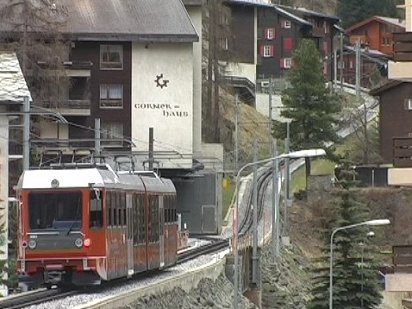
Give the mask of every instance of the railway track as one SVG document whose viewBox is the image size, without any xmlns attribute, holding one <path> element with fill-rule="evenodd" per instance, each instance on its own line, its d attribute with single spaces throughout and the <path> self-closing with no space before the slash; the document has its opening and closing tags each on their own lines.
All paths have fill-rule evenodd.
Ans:
<svg viewBox="0 0 412 309">
<path fill-rule="evenodd" d="M 14 309 L 26 307 L 33 305 L 37 305 L 51 301 L 61 299 L 84 292 L 83 290 L 66 290 L 57 288 L 55 289 L 42 289 L 18 294 L 6 298 L 0 299 L 0 309 Z M 194 249 L 190 249 L 179 254 L 178 257 L 177 264 L 181 264 L 188 261 L 203 255 L 219 251 L 229 246 L 229 241 L 226 239 L 213 238 L 211 237 L 207 239 L 211 241 L 211 243 L 197 247 Z M 125 282 L 125 280 L 115 280 L 119 282 Z M 153 273 L 148 273 L 148 276 L 153 276 Z M 107 284 L 102 286 L 103 287 L 107 288 Z M 156 273 L 160 273 L 163 271 L 159 271 Z M 114 286 L 117 282 L 113 282 Z"/>
<path fill-rule="evenodd" d="M 33 291 L 28 292 L 13 296 L 8 297 L 0 300 L 0 308 L 14 309 L 21 308 L 28 306 L 35 305 L 54 300 L 59 299 L 77 294 L 79 292 L 75 290 L 65 290 L 57 288 L 48 290 L 44 289 Z"/>
</svg>

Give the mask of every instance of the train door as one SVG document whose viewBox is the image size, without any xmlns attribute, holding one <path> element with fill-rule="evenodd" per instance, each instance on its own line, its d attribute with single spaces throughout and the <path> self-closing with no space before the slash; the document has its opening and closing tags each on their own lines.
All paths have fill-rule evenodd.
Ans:
<svg viewBox="0 0 412 309">
<path fill-rule="evenodd" d="M 164 229 L 164 223 L 165 225 L 164 218 L 164 205 L 163 200 L 164 202 L 164 196 L 159 196 L 159 235 L 160 255 L 160 268 L 164 267 L 165 263 L 165 248 Z"/>
<path fill-rule="evenodd" d="M 132 196 L 131 194 L 127 194 L 126 199 L 126 213 L 127 235 L 127 264 L 128 269 L 127 276 L 130 277 L 134 274 L 134 264 L 133 243 L 133 213 L 132 200 Z"/>
</svg>

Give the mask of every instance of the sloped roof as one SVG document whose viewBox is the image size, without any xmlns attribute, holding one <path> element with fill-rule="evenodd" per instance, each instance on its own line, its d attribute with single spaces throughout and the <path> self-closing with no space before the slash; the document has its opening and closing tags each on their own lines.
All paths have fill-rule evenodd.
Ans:
<svg viewBox="0 0 412 309">
<path fill-rule="evenodd" d="M 60 0 L 59 5 L 61 5 L 68 11 L 61 32 L 67 34 L 73 35 L 75 39 L 82 40 L 115 40 L 165 42 L 192 42 L 198 40 L 197 33 L 181 0 Z M 3 25 L 0 20 L 0 29 L 7 31 L 7 25 Z"/>
<path fill-rule="evenodd" d="M 340 20 L 340 18 L 336 16 L 314 11 L 302 7 L 298 7 L 296 8 L 290 8 L 293 10 L 299 15 L 304 16 L 314 16 L 326 19 L 334 20 L 335 22 L 339 22 Z"/>
<path fill-rule="evenodd" d="M 312 26 L 312 24 L 311 23 L 296 15 L 295 15 L 287 10 L 283 6 L 275 5 L 269 3 L 265 0 L 226 0 L 225 3 L 230 4 L 246 5 L 260 7 L 270 8 L 276 10 L 280 15 L 284 16 L 297 23 L 300 24 L 307 26 Z"/>
<path fill-rule="evenodd" d="M 400 22 L 398 19 L 394 18 L 385 17 L 379 16 L 373 16 L 353 25 L 344 31 L 347 33 L 349 33 L 373 21 L 376 21 L 380 23 L 389 24 L 405 29 L 405 27 L 404 22 Z"/>
<path fill-rule="evenodd" d="M 11 52 L 0 52 L 0 104 L 10 104 L 17 103 L 22 104 L 25 97 L 30 97 L 30 93 L 28 89 L 27 85 L 22 73 L 16 54 Z"/>
<path fill-rule="evenodd" d="M 370 90 L 369 93 L 372 96 L 379 96 L 386 91 L 398 86 L 406 82 L 407 81 L 397 80 L 388 80 L 385 84 L 381 86 Z M 410 83 L 411 84 L 412 86 L 412 83 Z"/>
</svg>

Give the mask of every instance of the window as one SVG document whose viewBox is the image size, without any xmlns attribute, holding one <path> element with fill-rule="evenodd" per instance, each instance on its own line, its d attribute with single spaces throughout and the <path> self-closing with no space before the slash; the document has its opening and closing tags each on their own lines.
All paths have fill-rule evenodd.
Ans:
<svg viewBox="0 0 412 309">
<path fill-rule="evenodd" d="M 101 192 L 98 190 L 91 190 L 90 193 L 89 215 L 89 227 L 92 228 L 101 228 L 103 225 L 103 218 L 102 201 Z"/>
<path fill-rule="evenodd" d="M 291 27 L 291 22 L 288 20 L 283 20 L 281 24 L 281 27 L 285 29 L 290 29 Z"/>
<path fill-rule="evenodd" d="M 410 97 L 409 99 L 405 99 L 405 106 L 407 110 L 411 111 L 412 109 L 412 100 Z"/>
<path fill-rule="evenodd" d="M 264 29 L 264 38 L 267 40 L 273 40 L 275 37 L 275 29 L 273 28 L 268 28 Z"/>
<path fill-rule="evenodd" d="M 292 58 L 281 58 L 280 61 L 280 67 L 284 69 L 288 69 L 291 68 L 292 64 Z"/>
<path fill-rule="evenodd" d="M 102 122 L 101 128 L 102 134 L 102 145 L 109 146 L 121 147 L 122 146 L 123 134 L 123 124 L 120 122 Z"/>
<path fill-rule="evenodd" d="M 120 45 L 101 45 L 100 48 L 100 69 L 119 70 L 123 69 L 123 47 Z"/>
<path fill-rule="evenodd" d="M 283 46 L 284 50 L 291 50 L 293 47 L 293 42 L 292 38 L 284 38 L 283 41 Z"/>
<path fill-rule="evenodd" d="M 229 48 L 228 39 L 226 38 L 220 38 L 219 41 L 219 45 L 222 50 L 228 50 Z"/>
<path fill-rule="evenodd" d="M 100 108 L 122 108 L 123 106 L 123 85 L 115 84 L 103 84 L 101 85 L 100 86 Z"/>
<path fill-rule="evenodd" d="M 274 46 L 272 45 L 262 45 L 260 48 L 260 56 L 263 57 L 267 58 L 268 57 L 273 57 L 274 55 Z"/>
<path fill-rule="evenodd" d="M 68 236 L 68 234 L 73 231 L 80 231 L 82 224 L 82 195 L 80 191 L 70 192 L 62 192 L 64 191 L 56 193 L 30 192 L 28 198 L 29 225 L 30 231 L 53 230 L 64 230 Z"/>
</svg>

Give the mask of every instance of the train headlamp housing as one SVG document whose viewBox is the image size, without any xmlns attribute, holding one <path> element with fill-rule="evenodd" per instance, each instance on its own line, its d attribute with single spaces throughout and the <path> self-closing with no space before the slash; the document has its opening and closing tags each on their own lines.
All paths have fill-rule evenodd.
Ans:
<svg viewBox="0 0 412 309">
<path fill-rule="evenodd" d="M 83 245 L 83 240 L 81 238 L 77 238 L 75 241 L 75 243 L 74 243 L 77 248 L 81 248 Z"/>
<path fill-rule="evenodd" d="M 30 249 L 35 249 L 37 245 L 36 241 L 32 239 L 30 241 L 29 239 L 28 246 Z"/>
</svg>

